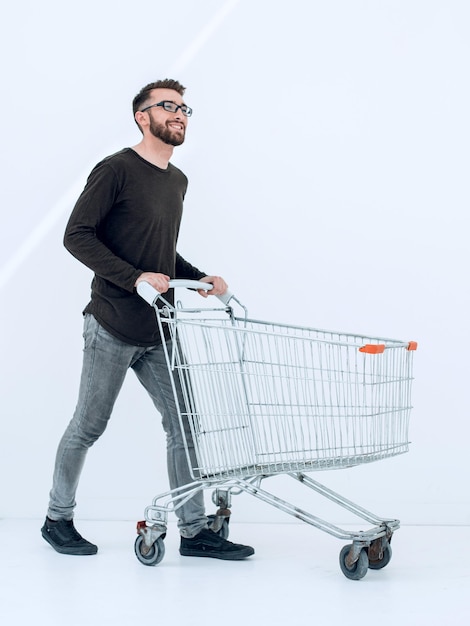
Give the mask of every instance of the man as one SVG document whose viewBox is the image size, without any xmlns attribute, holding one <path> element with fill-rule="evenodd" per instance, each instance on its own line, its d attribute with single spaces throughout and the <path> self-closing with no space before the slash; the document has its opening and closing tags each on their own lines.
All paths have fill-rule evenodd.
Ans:
<svg viewBox="0 0 470 626">
<path fill-rule="evenodd" d="M 58 446 L 47 518 L 41 531 L 45 540 L 59 553 L 82 555 L 96 554 L 97 546 L 84 539 L 74 527 L 73 516 L 77 486 L 88 449 L 104 432 L 128 369 L 132 368 L 152 399 L 162 418 L 167 437 L 168 472 L 171 489 L 192 483 L 169 375 L 153 309 L 136 294 L 136 285 L 145 280 L 162 294 L 168 291 L 170 277 L 200 280 L 212 284 L 211 295 L 224 294 L 228 286 L 221 277 L 207 275 L 186 261 L 176 250 L 187 180 L 186 176 L 169 162 L 174 148 L 184 142 L 188 119 L 193 111 L 182 101 L 185 89 L 178 81 L 167 79 L 146 85 L 133 100 L 134 118 L 143 136 L 140 143 L 106 158 L 93 169 L 69 219 L 64 238 L 66 249 L 94 272 L 91 300 L 84 310 L 84 358 L 77 408 Z M 229 542 L 208 529 L 202 490 L 176 511 L 181 538 L 180 553 L 185 556 L 200 556 L 234 560 L 246 558 L 254 553 L 253 548 Z M 170 292 L 164 297 L 172 303 L 174 294 Z"/>
</svg>

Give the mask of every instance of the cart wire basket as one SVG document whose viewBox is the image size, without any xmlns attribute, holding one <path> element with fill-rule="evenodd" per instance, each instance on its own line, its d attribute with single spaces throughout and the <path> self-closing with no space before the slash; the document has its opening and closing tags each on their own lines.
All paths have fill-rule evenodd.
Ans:
<svg viewBox="0 0 470 626">
<path fill-rule="evenodd" d="M 245 492 L 336 537 L 350 541 L 340 552 L 340 568 L 349 579 L 362 579 L 369 569 L 383 569 L 391 559 L 391 536 L 400 525 L 398 520 L 379 518 L 312 479 L 307 473 L 322 470 L 345 468 L 392 457 L 409 450 L 408 431 L 411 407 L 412 364 L 416 343 L 274 323 L 250 319 L 245 307 L 230 293 L 220 297 L 225 307 L 216 309 L 186 309 L 179 303 L 175 308 L 147 283 L 138 284 L 138 293 L 154 308 L 161 335 L 171 339 L 166 355 L 169 371 L 177 374 L 185 403 L 179 407 L 179 420 L 184 435 L 187 422 L 195 453 L 190 455 L 186 434 L 186 455 L 194 483 L 156 496 L 145 512 L 145 521 L 138 522 L 135 549 L 138 560 L 147 565 L 154 565 L 163 559 L 167 516 L 200 490 L 213 489 L 212 499 L 219 511 L 209 517 L 214 531 L 227 538 L 232 495 Z M 373 525 L 368 531 L 346 531 L 305 511 L 261 488 L 262 480 L 278 474 L 286 474 Z M 174 280 L 169 285 L 207 290 L 212 287 L 206 283 Z M 235 303 L 243 315 L 236 316 L 230 303 Z"/>
</svg>

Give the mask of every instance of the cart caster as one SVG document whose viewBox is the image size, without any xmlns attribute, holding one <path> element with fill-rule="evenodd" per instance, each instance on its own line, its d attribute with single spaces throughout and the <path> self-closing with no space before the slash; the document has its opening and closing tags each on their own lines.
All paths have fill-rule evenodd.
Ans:
<svg viewBox="0 0 470 626">
<path fill-rule="evenodd" d="M 160 537 L 148 548 L 143 537 L 140 534 L 136 539 L 134 547 L 137 558 L 142 564 L 149 566 L 154 566 L 161 562 L 165 554 L 165 545 L 162 537 Z"/>
<path fill-rule="evenodd" d="M 226 540 L 229 535 L 229 521 L 230 517 L 226 516 L 221 523 L 221 516 L 214 514 L 207 515 L 208 519 L 209 528 L 222 538 Z"/>
<path fill-rule="evenodd" d="M 369 561 L 366 549 L 361 549 L 359 553 L 358 558 L 355 562 L 351 564 L 348 562 L 348 558 L 353 547 L 352 543 L 351 545 L 347 545 L 342 548 L 339 559 L 342 572 L 348 578 L 352 580 L 361 580 L 366 574 L 369 567 Z"/>
<path fill-rule="evenodd" d="M 373 544 L 369 547 L 368 552 L 369 565 L 368 566 L 370 569 L 377 570 L 381 569 L 387 566 L 391 559 L 392 555 L 392 550 L 390 545 L 387 541 L 384 546 L 379 546 L 379 550 L 373 549 Z"/>
</svg>

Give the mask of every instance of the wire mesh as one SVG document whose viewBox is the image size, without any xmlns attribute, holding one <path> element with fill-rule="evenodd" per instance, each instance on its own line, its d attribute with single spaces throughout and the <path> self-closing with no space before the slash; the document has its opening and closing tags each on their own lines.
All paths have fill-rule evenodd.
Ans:
<svg viewBox="0 0 470 626">
<path fill-rule="evenodd" d="M 345 467 L 378 460 L 408 451 L 408 427 L 411 408 L 412 352 L 401 342 L 237 318 L 213 320 L 189 319 L 177 316 L 167 321 L 173 338 L 174 366 L 179 375 L 184 397 L 183 418 L 188 418 L 197 461 L 192 469 L 194 477 L 239 477 Z M 363 353 L 358 350 L 365 343 L 385 343 L 384 353 L 374 354 Z"/>
</svg>

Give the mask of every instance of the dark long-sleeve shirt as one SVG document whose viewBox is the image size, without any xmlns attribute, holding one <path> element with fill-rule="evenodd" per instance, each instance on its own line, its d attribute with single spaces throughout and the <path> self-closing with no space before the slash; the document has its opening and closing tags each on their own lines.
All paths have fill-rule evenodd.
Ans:
<svg viewBox="0 0 470 626">
<path fill-rule="evenodd" d="M 71 215 L 65 231 L 64 245 L 73 255 L 94 272 L 90 301 L 84 312 L 91 313 L 106 330 L 126 343 L 142 346 L 151 346 L 160 342 L 159 334 L 153 309 L 137 295 L 134 288 L 135 282 L 142 272 L 159 272 L 174 278 L 200 279 L 206 274 L 193 266 L 178 254 L 176 248 L 183 208 L 183 202 L 188 182 L 184 173 L 170 163 L 165 171 L 142 159 L 133 149 L 127 148 L 99 162 L 92 171 Z M 173 295 L 170 291 L 164 298 L 172 302 Z"/>
</svg>

